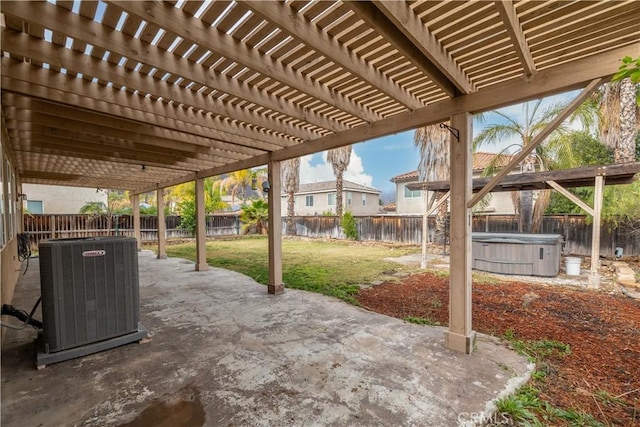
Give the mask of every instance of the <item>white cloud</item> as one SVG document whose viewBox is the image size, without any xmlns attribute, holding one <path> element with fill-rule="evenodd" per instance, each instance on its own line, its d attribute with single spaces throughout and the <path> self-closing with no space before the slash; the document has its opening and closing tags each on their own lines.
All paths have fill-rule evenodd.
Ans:
<svg viewBox="0 0 640 427">
<path fill-rule="evenodd" d="M 301 157 L 300 176 L 300 183 L 302 184 L 335 180 L 335 178 L 331 164 L 327 162 L 327 152 L 321 152 L 322 162 L 311 165 L 312 161 L 313 155 L 309 155 Z M 354 149 L 352 152 L 349 165 L 344 175 L 344 179 L 361 185 L 372 186 L 373 176 L 366 174 L 364 168 L 362 161 Z"/>
</svg>

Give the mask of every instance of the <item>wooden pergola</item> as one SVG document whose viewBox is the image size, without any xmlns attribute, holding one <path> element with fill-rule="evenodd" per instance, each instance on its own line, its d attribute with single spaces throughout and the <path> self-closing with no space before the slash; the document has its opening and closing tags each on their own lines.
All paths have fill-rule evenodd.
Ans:
<svg viewBox="0 0 640 427">
<path fill-rule="evenodd" d="M 393 1 L 328 2 L 320 1 L 59 1 L 45 2 L 1 1 L 2 25 L 1 43 L 2 141 L 20 183 L 54 184 L 131 190 L 135 210 L 138 194 L 156 190 L 162 225 L 163 188 L 195 180 L 197 191 L 197 269 L 205 269 L 203 178 L 267 163 L 272 194 L 280 194 L 280 161 L 448 120 L 458 133 L 451 143 L 452 244 L 450 326 L 445 338 L 450 349 L 472 352 L 470 240 L 471 164 L 471 114 L 569 90 L 586 88 L 576 100 L 577 104 L 617 71 L 621 57 L 640 53 L 640 5 L 635 1 Z M 282 292 L 279 197 L 270 197 L 270 293 Z M 159 257 L 164 256 L 164 240 L 159 240 Z"/>
</svg>

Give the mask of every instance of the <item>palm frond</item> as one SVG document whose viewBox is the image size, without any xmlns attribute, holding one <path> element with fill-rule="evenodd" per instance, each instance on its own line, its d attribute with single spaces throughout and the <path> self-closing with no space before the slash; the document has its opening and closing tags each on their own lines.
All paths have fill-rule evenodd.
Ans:
<svg viewBox="0 0 640 427">
<path fill-rule="evenodd" d="M 523 139 L 522 127 L 514 125 L 496 124 L 494 125 L 490 125 L 484 128 L 474 139 L 472 145 L 473 150 L 476 151 L 481 147 L 485 146 L 500 145 L 505 140 L 517 136 Z"/>
</svg>

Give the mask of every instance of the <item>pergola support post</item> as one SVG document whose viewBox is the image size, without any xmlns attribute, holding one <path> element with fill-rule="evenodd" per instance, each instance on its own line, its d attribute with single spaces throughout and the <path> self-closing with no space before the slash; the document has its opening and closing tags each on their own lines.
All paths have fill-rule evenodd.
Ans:
<svg viewBox="0 0 640 427">
<path fill-rule="evenodd" d="M 208 270 L 208 265 L 206 259 L 206 223 L 205 212 L 204 189 L 204 178 L 196 178 L 195 183 L 196 219 L 196 226 L 195 230 L 196 234 L 196 263 L 195 267 L 196 271 L 204 271 Z"/>
<path fill-rule="evenodd" d="M 164 207 L 165 209 L 164 198 L 164 189 L 160 187 L 157 191 L 157 218 L 158 222 L 157 229 L 157 242 L 158 246 L 157 259 L 167 259 L 166 248 L 166 225 Z"/>
<path fill-rule="evenodd" d="M 599 286 L 599 266 L 600 244 L 601 214 L 603 202 L 604 176 L 598 174 L 595 178 L 594 205 L 593 210 L 593 222 L 591 260 L 591 266 L 590 270 L 591 274 L 590 281 L 592 285 Z"/>
<path fill-rule="evenodd" d="M 472 195 L 472 117 L 470 113 L 466 112 L 451 117 L 451 127 L 460 131 L 458 140 L 452 135 L 450 139 L 451 184 L 450 257 L 449 329 L 445 333 L 445 344 L 448 348 L 468 354 L 472 352 L 475 346 L 475 333 L 472 329 L 472 275 L 471 262 L 472 258 L 471 241 L 471 209 L 468 205 Z"/>
<path fill-rule="evenodd" d="M 282 278 L 282 241 L 281 198 L 281 181 L 280 174 L 281 166 L 280 162 L 271 160 L 268 164 L 268 182 L 270 186 L 268 193 L 268 207 L 269 211 L 268 218 L 268 238 L 269 272 L 268 293 L 274 295 L 280 294 L 284 292 L 284 286 Z"/>
<path fill-rule="evenodd" d="M 139 194 L 135 194 L 131 196 L 131 200 L 133 219 L 134 237 L 136 240 L 136 246 L 138 251 L 141 251 L 141 245 L 142 241 L 141 236 L 141 224 L 140 213 L 139 198 Z"/>
<path fill-rule="evenodd" d="M 423 190 L 424 208 L 422 228 L 422 248 L 421 269 L 426 269 L 427 267 L 428 255 L 427 257 L 428 247 L 429 230 L 428 225 L 428 215 L 430 207 L 432 206 L 435 199 L 436 194 L 434 191 L 429 199 L 427 190 Z"/>
<path fill-rule="evenodd" d="M 433 192 L 431 197 L 425 205 L 425 211 L 423 215 L 423 231 L 422 233 L 425 238 L 423 238 L 422 247 L 422 256 L 421 269 L 427 269 L 427 252 L 428 226 L 428 216 L 438 209 L 443 204 L 447 201 L 450 196 L 451 192 L 449 189 L 434 205 L 434 202 L 438 192 Z M 429 191 L 425 191 L 425 201 L 426 199 L 426 193 Z"/>
</svg>

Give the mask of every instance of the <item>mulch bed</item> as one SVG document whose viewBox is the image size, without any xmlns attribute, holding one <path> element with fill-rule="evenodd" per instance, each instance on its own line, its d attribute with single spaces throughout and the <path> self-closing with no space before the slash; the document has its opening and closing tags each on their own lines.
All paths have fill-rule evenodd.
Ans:
<svg viewBox="0 0 640 427">
<path fill-rule="evenodd" d="M 512 282 L 494 284 L 473 284 L 473 327 L 476 331 L 501 337 L 508 331 L 513 331 L 517 340 L 555 340 L 571 345 L 571 355 L 549 359 L 550 372 L 544 380 L 536 380 L 535 386 L 541 390 L 541 397 L 558 407 L 581 410 L 593 416 L 606 425 L 640 426 L 640 301 L 621 296 L 565 287 Z M 448 293 L 449 279 L 429 273 L 420 273 L 407 277 L 400 283 L 388 283 L 362 290 L 357 298 L 363 307 L 376 312 L 399 318 L 412 317 L 430 319 L 444 325 L 448 323 Z M 601 399 L 602 391 L 627 403 L 622 405 L 620 400 L 608 402 Z"/>
</svg>

